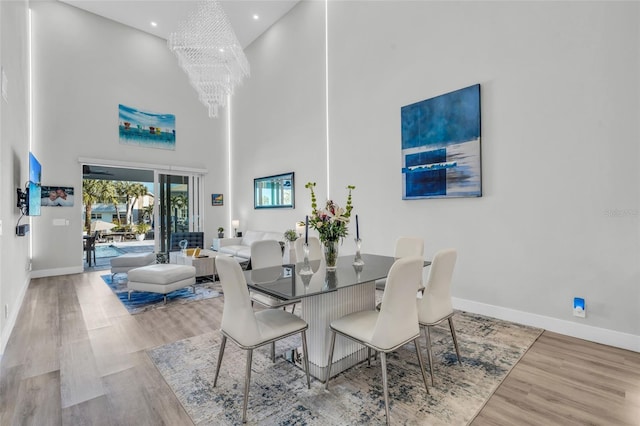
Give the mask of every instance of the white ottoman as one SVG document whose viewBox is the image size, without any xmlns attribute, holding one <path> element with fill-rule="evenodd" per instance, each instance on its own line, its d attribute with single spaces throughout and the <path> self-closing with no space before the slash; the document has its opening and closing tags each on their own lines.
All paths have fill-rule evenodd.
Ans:
<svg viewBox="0 0 640 426">
<path fill-rule="evenodd" d="M 153 253 L 128 253 L 117 257 L 110 260 L 112 277 L 119 273 L 126 273 L 135 268 L 151 265 L 156 263 L 156 254 L 152 252 Z"/>
<path fill-rule="evenodd" d="M 195 282 L 196 268 L 192 266 L 171 264 L 155 264 L 153 265 L 132 269 L 128 273 L 128 281 L 127 285 L 129 292 L 129 298 L 132 291 L 139 291 L 159 293 L 164 295 L 164 304 L 167 300 L 166 295 L 178 289 L 191 285 L 195 294 Z"/>
</svg>

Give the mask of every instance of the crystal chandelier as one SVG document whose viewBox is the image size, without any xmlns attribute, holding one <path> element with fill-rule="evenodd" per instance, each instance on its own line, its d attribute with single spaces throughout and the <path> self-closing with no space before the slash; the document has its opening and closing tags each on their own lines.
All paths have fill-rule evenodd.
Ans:
<svg viewBox="0 0 640 426">
<path fill-rule="evenodd" d="M 235 86 L 241 83 L 243 78 L 249 76 L 249 64 L 240 44 L 223 9 L 216 0 L 203 0 L 190 15 L 187 20 L 181 23 L 178 31 L 170 34 L 168 41 L 168 47 L 177 56 L 179 65 L 186 73 L 192 86 L 197 90 L 200 100 L 208 109 L 209 117 L 217 117 L 219 106 L 226 106 L 227 97 L 232 94 Z"/>
</svg>

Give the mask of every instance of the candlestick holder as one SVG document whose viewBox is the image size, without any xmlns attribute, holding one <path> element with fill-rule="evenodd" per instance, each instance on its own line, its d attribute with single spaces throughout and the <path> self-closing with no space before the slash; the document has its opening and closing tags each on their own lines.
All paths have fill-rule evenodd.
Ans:
<svg viewBox="0 0 640 426">
<path fill-rule="evenodd" d="M 309 261 L 309 247 L 307 242 L 303 246 L 304 259 L 303 260 L 303 265 L 299 273 L 300 273 L 301 276 L 308 275 L 312 275 L 313 273 Z"/>
<path fill-rule="evenodd" d="M 300 278 L 304 286 L 305 290 L 308 290 L 313 274 L 314 273 L 304 274 L 300 273 Z"/>
<path fill-rule="evenodd" d="M 353 265 L 360 266 L 364 265 L 364 262 L 361 256 L 361 246 L 362 240 L 358 238 L 355 239 L 356 247 L 356 253 L 354 258 Z"/>
<path fill-rule="evenodd" d="M 355 264 L 355 262 L 354 261 L 353 267 L 356 274 L 356 282 L 361 282 L 361 274 L 363 270 L 363 264 Z"/>
</svg>

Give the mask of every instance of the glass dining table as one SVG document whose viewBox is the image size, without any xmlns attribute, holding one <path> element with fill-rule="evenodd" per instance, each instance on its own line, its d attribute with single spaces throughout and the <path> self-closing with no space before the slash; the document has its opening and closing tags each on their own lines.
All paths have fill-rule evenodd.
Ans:
<svg viewBox="0 0 640 426">
<path fill-rule="evenodd" d="M 386 277 L 395 260 L 393 257 L 370 254 L 362 254 L 363 265 L 354 265 L 354 255 L 342 256 L 338 259 L 335 271 L 328 271 L 323 260 L 309 262 L 310 270 L 303 270 L 304 263 L 292 264 L 246 271 L 244 272 L 249 288 L 284 301 L 301 299 L 301 317 L 310 325 L 307 332 L 310 374 L 324 382 L 328 363 L 331 333 L 330 322 L 353 312 L 375 309 L 375 282 Z M 362 361 L 367 359 L 367 349 L 352 340 L 337 336 L 331 372 L 333 376 Z M 431 262 L 425 262 L 426 267 Z"/>
</svg>

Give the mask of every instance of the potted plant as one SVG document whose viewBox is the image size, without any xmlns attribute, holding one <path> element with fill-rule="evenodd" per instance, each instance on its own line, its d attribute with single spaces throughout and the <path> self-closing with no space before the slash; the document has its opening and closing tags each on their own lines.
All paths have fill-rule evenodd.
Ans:
<svg viewBox="0 0 640 426">
<path fill-rule="evenodd" d="M 151 226 L 147 223 L 142 222 L 136 225 L 136 238 L 138 241 L 142 241 L 145 239 L 146 233 L 150 230 Z"/>
<path fill-rule="evenodd" d="M 287 264 L 288 263 L 295 263 L 294 241 L 299 237 L 294 229 L 289 229 L 284 232 L 284 242 L 280 240 L 281 247 L 283 251 L 283 263 Z"/>
<path fill-rule="evenodd" d="M 299 237 L 294 229 L 289 229 L 284 232 L 284 237 L 286 241 L 291 242 L 293 242 Z"/>
<path fill-rule="evenodd" d="M 218 238 L 224 238 L 224 228 L 222 227 L 220 227 L 217 229 L 218 233 Z"/>
</svg>

